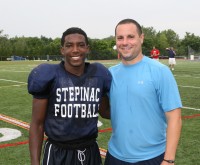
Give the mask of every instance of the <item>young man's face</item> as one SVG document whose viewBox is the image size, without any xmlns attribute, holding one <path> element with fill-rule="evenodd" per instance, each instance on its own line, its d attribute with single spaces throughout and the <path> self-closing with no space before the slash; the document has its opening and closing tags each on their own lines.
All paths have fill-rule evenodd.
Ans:
<svg viewBox="0 0 200 165">
<path fill-rule="evenodd" d="M 144 37 L 143 34 L 139 35 L 137 29 L 136 25 L 135 25 L 131 23 L 126 23 L 128 24 L 122 24 L 117 26 L 116 33 L 116 43 L 117 49 L 120 54 L 122 58 L 122 60 L 127 61 L 133 61 L 137 56 L 141 54 L 142 56 L 142 45 Z"/>
<path fill-rule="evenodd" d="M 85 37 L 83 35 L 79 34 L 75 33 L 77 34 L 72 34 L 65 36 L 65 41 L 63 46 L 61 50 L 61 52 L 65 59 L 65 62 L 72 67 L 78 67 L 84 65 L 85 57 L 86 59 L 86 54 L 88 53 L 89 49 L 88 45 L 86 44 Z"/>
</svg>

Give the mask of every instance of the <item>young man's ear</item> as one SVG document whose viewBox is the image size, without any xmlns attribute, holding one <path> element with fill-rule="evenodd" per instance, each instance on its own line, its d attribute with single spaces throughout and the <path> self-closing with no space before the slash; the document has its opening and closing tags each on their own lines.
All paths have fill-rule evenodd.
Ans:
<svg viewBox="0 0 200 165">
<path fill-rule="evenodd" d="M 64 54 L 64 50 L 62 46 L 60 50 L 60 51 L 63 56 Z"/>
<path fill-rule="evenodd" d="M 87 48 L 88 47 L 87 49 L 89 50 L 87 51 L 89 54 L 90 50 L 90 46 L 88 44 Z"/>
</svg>

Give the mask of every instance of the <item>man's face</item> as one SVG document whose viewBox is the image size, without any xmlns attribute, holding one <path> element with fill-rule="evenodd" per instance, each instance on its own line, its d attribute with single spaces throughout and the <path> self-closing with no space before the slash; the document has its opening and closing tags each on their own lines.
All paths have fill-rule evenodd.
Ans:
<svg viewBox="0 0 200 165">
<path fill-rule="evenodd" d="M 116 33 L 116 43 L 117 49 L 121 56 L 123 62 L 124 61 L 133 61 L 137 56 L 141 54 L 142 56 L 142 45 L 144 37 L 144 35 L 143 34 L 139 35 L 137 29 L 136 25 L 135 25 L 131 23 L 126 23 L 128 24 L 122 24 L 117 26 Z"/>
<path fill-rule="evenodd" d="M 85 57 L 86 59 L 86 54 L 88 53 L 89 49 L 88 45 L 86 45 L 85 37 L 83 35 L 79 34 L 71 34 L 66 36 L 65 37 L 65 41 L 63 47 L 61 48 L 61 52 L 65 59 L 65 62 L 72 67 L 78 67 L 84 65 Z"/>
</svg>

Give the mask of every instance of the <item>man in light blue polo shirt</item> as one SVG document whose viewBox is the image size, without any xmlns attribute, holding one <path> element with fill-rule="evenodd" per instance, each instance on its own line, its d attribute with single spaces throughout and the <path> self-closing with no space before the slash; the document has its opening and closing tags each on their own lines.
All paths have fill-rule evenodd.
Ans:
<svg viewBox="0 0 200 165">
<path fill-rule="evenodd" d="M 112 75 L 112 82 L 110 92 L 111 122 L 113 131 L 108 146 L 108 150 L 105 162 L 105 165 L 163 165 L 174 164 L 175 160 L 176 151 L 181 132 L 182 121 L 181 120 L 181 109 L 182 105 L 177 85 L 172 73 L 168 67 L 158 62 L 147 57 L 142 54 L 142 45 L 144 40 L 144 36 L 142 32 L 141 27 L 135 20 L 129 19 L 125 19 L 118 23 L 115 29 L 117 51 L 121 55 L 122 62 L 117 65 L 112 67 L 109 69 Z"/>
</svg>

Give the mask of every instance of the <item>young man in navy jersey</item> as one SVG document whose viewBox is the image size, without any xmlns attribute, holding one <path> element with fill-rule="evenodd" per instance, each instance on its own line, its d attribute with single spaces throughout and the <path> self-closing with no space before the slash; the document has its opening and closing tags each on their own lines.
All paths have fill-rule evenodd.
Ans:
<svg viewBox="0 0 200 165">
<path fill-rule="evenodd" d="M 106 67 L 98 63 L 88 63 L 84 61 L 89 50 L 89 45 L 86 33 L 80 28 L 73 27 L 66 30 L 63 34 L 61 40 L 61 53 L 65 59 L 59 64 L 42 64 L 33 69 L 28 78 L 28 92 L 33 95 L 32 112 L 32 120 L 30 126 L 29 146 L 32 165 L 39 165 L 40 163 L 42 146 L 45 133 L 47 139 L 44 146 L 43 165 L 102 165 L 99 149 L 96 140 L 98 132 L 97 124 L 98 118 L 98 114 L 106 116 L 105 108 L 99 104 L 106 101 L 106 94 L 110 88 L 111 76 Z"/>
</svg>

